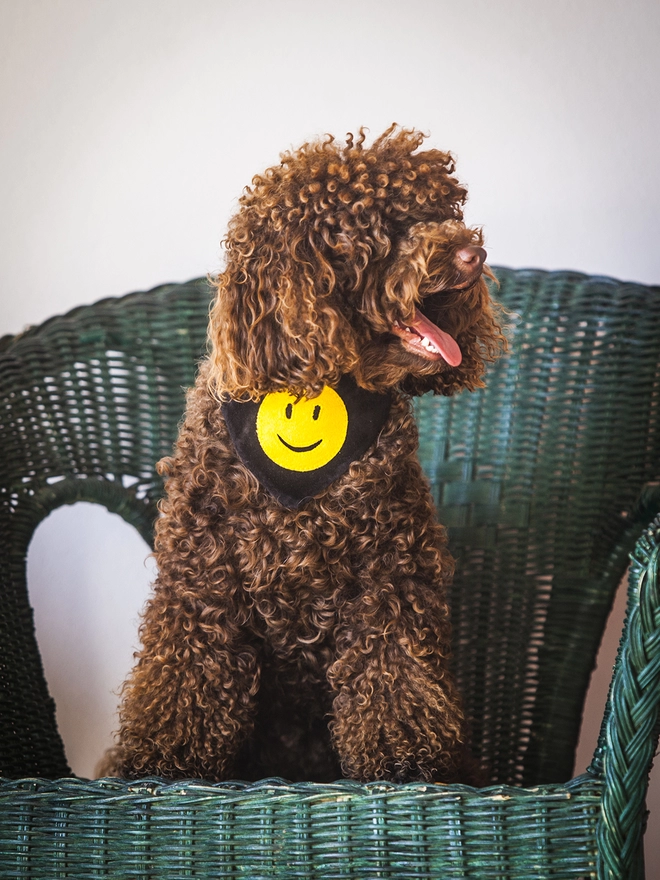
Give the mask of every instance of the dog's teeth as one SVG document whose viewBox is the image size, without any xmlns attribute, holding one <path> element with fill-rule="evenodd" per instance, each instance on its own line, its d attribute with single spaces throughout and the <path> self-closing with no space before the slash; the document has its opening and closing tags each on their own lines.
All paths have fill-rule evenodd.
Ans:
<svg viewBox="0 0 660 880">
<path fill-rule="evenodd" d="M 440 350 L 431 342 L 431 340 L 421 334 L 414 328 L 409 326 L 398 320 L 394 322 L 397 327 L 418 338 L 419 342 L 429 353 L 440 354 Z"/>
</svg>

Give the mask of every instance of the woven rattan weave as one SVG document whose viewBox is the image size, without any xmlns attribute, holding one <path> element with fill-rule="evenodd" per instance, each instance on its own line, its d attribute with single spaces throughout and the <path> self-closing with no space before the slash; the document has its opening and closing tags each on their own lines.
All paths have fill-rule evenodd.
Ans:
<svg viewBox="0 0 660 880">
<path fill-rule="evenodd" d="M 0 878 L 165 878 L 497 878 L 642 877 L 641 839 L 648 772 L 657 740 L 660 693 L 660 605 L 659 590 L 660 504 L 660 289 L 572 273 L 498 269 L 499 298 L 510 310 L 511 352 L 490 370 L 486 390 L 449 399 L 426 397 L 417 402 L 421 457 L 458 562 L 452 597 L 455 669 L 473 721 L 475 748 L 491 773 L 493 786 L 480 790 L 459 786 L 255 783 L 84 781 L 70 777 L 41 667 L 25 583 L 25 557 L 34 528 L 54 507 L 79 500 L 94 500 L 119 513 L 149 539 L 161 486 L 153 464 L 171 449 L 197 359 L 204 353 L 210 289 L 200 280 L 85 306 L 0 343 L 0 553 L 0 773 Z M 598 748 L 588 774 L 570 780 L 584 696 L 608 610 L 631 555 L 629 610 Z"/>
</svg>

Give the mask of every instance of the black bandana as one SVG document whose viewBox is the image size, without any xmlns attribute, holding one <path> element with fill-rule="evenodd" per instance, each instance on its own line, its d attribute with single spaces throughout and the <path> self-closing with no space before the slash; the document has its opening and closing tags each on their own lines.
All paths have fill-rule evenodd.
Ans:
<svg viewBox="0 0 660 880">
<path fill-rule="evenodd" d="M 359 387 L 351 377 L 344 376 L 335 390 L 327 386 L 318 397 L 312 399 L 295 397 L 284 391 L 268 394 L 259 402 L 231 400 L 221 405 L 229 433 L 239 458 L 269 492 L 286 507 L 296 508 L 306 499 L 317 495 L 346 471 L 352 462 L 362 457 L 376 440 L 389 414 L 391 395 L 367 391 Z"/>
</svg>

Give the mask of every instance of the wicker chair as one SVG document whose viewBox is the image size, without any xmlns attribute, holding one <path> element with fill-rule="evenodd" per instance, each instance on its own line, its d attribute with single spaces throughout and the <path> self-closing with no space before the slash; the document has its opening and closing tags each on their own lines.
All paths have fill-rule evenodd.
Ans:
<svg viewBox="0 0 660 880">
<path fill-rule="evenodd" d="M 153 464 L 170 450 L 197 359 L 204 350 L 209 291 L 201 280 L 87 305 L 0 343 L 1 450 L 0 773 L 0 878 L 228 878 L 642 878 L 642 841 L 648 773 L 657 741 L 660 664 L 660 516 L 660 289 L 564 272 L 498 269 L 499 297 L 511 311 L 512 352 L 491 370 L 487 390 L 450 399 L 426 397 L 418 401 L 421 459 L 432 484 L 440 519 L 448 525 L 459 567 L 452 596 L 456 672 L 473 720 L 476 749 L 492 773 L 492 787 L 374 784 L 206 783 L 75 779 L 68 769 L 42 670 L 24 581 L 27 546 L 38 523 L 57 506 L 90 499 L 120 514 L 149 540 L 161 487 Z M 598 746 L 587 774 L 571 779 L 583 701 L 604 623 L 631 555 L 627 619 Z"/>
</svg>

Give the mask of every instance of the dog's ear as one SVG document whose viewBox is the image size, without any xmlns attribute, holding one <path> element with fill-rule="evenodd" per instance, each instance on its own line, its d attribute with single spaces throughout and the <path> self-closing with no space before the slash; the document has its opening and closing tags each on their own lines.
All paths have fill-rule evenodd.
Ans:
<svg viewBox="0 0 660 880">
<path fill-rule="evenodd" d="M 340 308 L 337 299 L 333 269 L 310 234 L 300 229 L 291 235 L 291 224 L 282 223 L 251 229 L 231 229 L 227 242 L 227 268 L 216 279 L 217 296 L 210 317 L 211 370 L 210 379 L 214 392 L 223 396 L 257 399 L 270 391 L 286 390 L 311 396 L 320 392 L 325 384 L 337 384 L 342 374 L 351 371 L 358 359 L 356 334 Z"/>
</svg>

